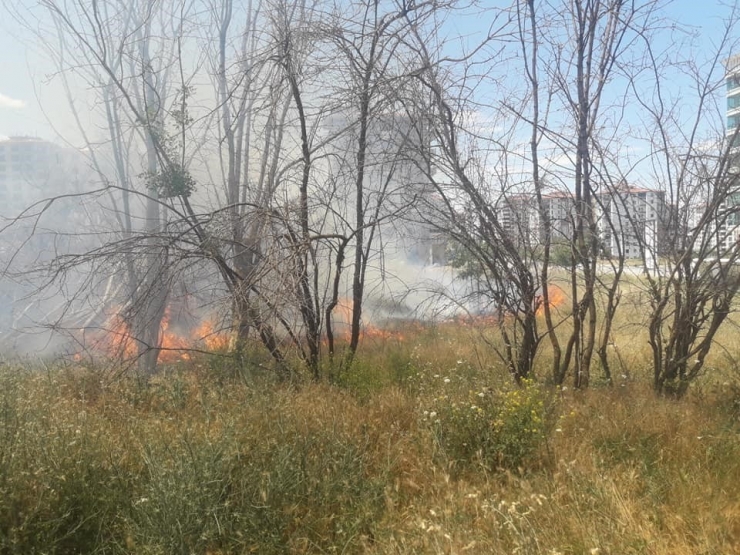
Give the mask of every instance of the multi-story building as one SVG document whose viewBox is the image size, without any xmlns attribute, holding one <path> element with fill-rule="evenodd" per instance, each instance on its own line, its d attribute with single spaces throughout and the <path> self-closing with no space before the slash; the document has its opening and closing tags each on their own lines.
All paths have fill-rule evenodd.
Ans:
<svg viewBox="0 0 740 555">
<path fill-rule="evenodd" d="M 61 147 L 53 143 L 34 137 L 18 136 L 0 141 L 0 215 L 6 217 L 15 217 L 34 203 L 46 198 L 81 191 L 88 178 L 83 156 L 78 150 Z"/>
<path fill-rule="evenodd" d="M 539 221 L 536 199 L 534 195 L 522 193 L 520 194 L 502 195 L 495 205 L 497 216 L 503 232 L 520 248 L 530 247 L 538 244 L 540 238 Z"/>
<path fill-rule="evenodd" d="M 726 113 L 726 137 L 733 142 L 734 150 L 740 147 L 740 134 L 737 130 L 740 125 L 740 54 L 736 54 L 725 61 L 725 77 L 727 102 Z M 738 211 L 740 207 L 740 192 L 731 192 L 724 200 L 720 206 L 716 226 L 709 231 L 715 235 L 720 257 L 723 252 L 740 242 L 740 215 Z M 732 168 L 737 172 L 737 163 Z"/>
<path fill-rule="evenodd" d="M 662 250 L 667 235 L 665 193 L 658 190 L 630 187 L 625 184 L 607 193 L 600 194 L 593 205 L 603 254 L 608 256 L 615 255 L 620 252 L 627 258 L 641 258 L 643 251 L 654 259 Z M 545 230 L 533 195 L 518 194 L 501 198 L 496 207 L 499 221 L 504 231 L 519 245 L 534 245 L 545 241 Z M 543 206 L 549 218 L 552 244 L 568 244 L 573 240 L 576 203 L 570 191 L 557 191 L 543 196 Z"/>
<path fill-rule="evenodd" d="M 740 54 L 736 54 L 725 61 L 726 72 L 725 76 L 727 103 L 726 115 L 727 119 L 726 132 L 728 136 L 734 135 L 735 131 L 740 124 Z"/>
<path fill-rule="evenodd" d="M 549 217 L 551 229 L 551 243 L 569 243 L 573 238 L 575 215 L 575 199 L 570 191 L 557 191 L 544 196 L 542 199 L 544 208 Z M 541 222 L 539 224 L 541 240 L 544 240 L 544 227 Z"/>
<path fill-rule="evenodd" d="M 442 264 L 445 260 L 445 239 L 436 230 L 446 207 L 429 180 L 429 172 L 419 151 L 429 148 L 430 138 L 419 123 L 403 114 L 385 113 L 372 118 L 367 129 L 363 175 L 363 202 L 366 221 L 377 220 L 384 254 L 423 264 Z M 355 225 L 356 202 L 357 154 L 359 135 L 359 123 L 347 114 L 337 114 L 325 120 L 322 127 L 332 155 L 327 157 L 329 179 L 335 188 L 333 205 L 338 227 Z"/>
<path fill-rule="evenodd" d="M 598 225 L 605 254 L 613 256 L 621 252 L 625 258 L 640 258 L 644 255 L 651 260 L 656 260 L 661 247 L 666 209 L 664 191 L 633 187 L 623 184 L 606 193 L 600 195 L 597 213 Z"/>
</svg>

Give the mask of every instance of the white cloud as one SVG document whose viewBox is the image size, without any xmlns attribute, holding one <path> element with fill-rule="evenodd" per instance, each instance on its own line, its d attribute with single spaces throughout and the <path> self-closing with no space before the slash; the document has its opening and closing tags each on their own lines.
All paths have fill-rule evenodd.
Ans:
<svg viewBox="0 0 740 555">
<path fill-rule="evenodd" d="M 12 98 L 0 93 L 0 108 L 22 109 L 26 105 L 25 101 Z"/>
</svg>

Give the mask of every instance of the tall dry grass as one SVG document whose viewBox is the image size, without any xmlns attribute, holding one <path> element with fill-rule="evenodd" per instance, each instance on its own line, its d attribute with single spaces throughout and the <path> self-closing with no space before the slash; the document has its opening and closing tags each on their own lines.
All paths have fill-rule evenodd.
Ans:
<svg viewBox="0 0 740 555">
<path fill-rule="evenodd" d="M 740 393 L 733 381 L 705 380 L 682 402 L 656 398 L 638 371 L 619 381 L 615 387 L 573 393 L 531 384 L 523 390 L 512 389 L 505 371 L 473 330 L 456 325 L 419 330 L 405 341 L 385 345 L 361 359 L 334 384 L 277 384 L 255 373 L 249 377 L 206 361 L 170 370 L 148 385 L 131 378 L 104 381 L 96 369 L 66 368 L 38 371 L 6 367 L 0 373 L 0 554 L 143 553 L 159 554 L 276 553 L 353 553 L 696 554 L 740 553 L 740 499 L 735 492 L 740 479 Z"/>
</svg>

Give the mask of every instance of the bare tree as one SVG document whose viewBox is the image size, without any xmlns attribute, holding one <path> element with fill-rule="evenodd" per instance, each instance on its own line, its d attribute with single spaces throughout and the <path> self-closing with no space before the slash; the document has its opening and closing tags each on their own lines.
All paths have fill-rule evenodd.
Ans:
<svg viewBox="0 0 740 555">
<path fill-rule="evenodd" d="M 501 348 L 492 342 L 517 383 L 530 375 L 542 337 L 538 330 L 537 312 L 541 305 L 539 276 L 536 271 L 537 245 L 527 213 L 530 204 L 525 185 L 509 165 L 507 156 L 515 137 L 509 134 L 492 134 L 476 125 L 474 116 L 480 113 L 475 97 L 475 84 L 480 83 L 479 68 L 494 63 L 502 54 L 501 50 L 488 51 L 494 37 L 501 38 L 506 34 L 510 19 L 502 12 L 491 28 L 489 35 L 473 54 L 486 52 L 484 61 L 467 54 L 464 60 L 445 58 L 429 36 L 424 36 L 415 26 L 415 44 L 421 64 L 416 74 L 419 85 L 415 95 L 407 100 L 414 116 L 426 111 L 426 118 L 420 118 L 433 137 L 421 152 L 421 167 L 434 187 L 434 194 L 424 206 L 427 223 L 450 237 L 460 250 L 456 256 L 464 275 L 471 275 L 478 283 L 473 293 L 485 302 L 484 312 L 493 312 L 501 338 Z M 511 123 L 504 112 L 495 110 L 482 116 L 492 118 L 488 126 L 496 130 Z"/>
<path fill-rule="evenodd" d="M 432 98 L 436 144 L 441 155 L 432 166 L 445 169 L 451 187 L 438 181 L 438 193 L 447 202 L 447 229 L 474 262 L 485 283 L 485 290 L 495 298 L 505 347 L 519 354 L 504 353 L 515 378 L 528 375 L 542 338 L 537 327 L 537 312 L 543 312 L 545 331 L 553 353 L 551 379 L 558 385 L 572 374 L 576 388 L 589 386 L 592 360 L 597 354 L 607 381 L 610 377 L 608 348 L 620 297 L 620 283 L 626 256 L 611 206 L 625 203 L 618 190 L 634 169 L 634 163 L 618 156 L 632 123 L 624 116 L 632 77 L 643 69 L 639 39 L 656 26 L 658 2 L 638 4 L 615 1 L 592 0 L 539 5 L 531 1 L 514 5 L 496 32 L 490 32 L 484 47 L 461 59 L 447 59 L 424 48 L 428 40 L 416 39 L 427 61 L 419 77 Z M 557 246 L 568 258 L 567 293 L 571 303 L 569 313 L 554 307 L 552 291 L 557 272 L 553 264 L 553 248 Z M 479 113 L 492 122 L 493 132 L 474 132 L 464 116 Z M 476 86 L 481 82 L 504 91 L 495 102 L 480 102 Z M 598 263 L 604 253 L 603 234 L 613 237 L 608 272 Z M 506 314 L 517 324 L 516 333 L 505 330 Z M 537 228 L 535 241 L 522 239 Z M 473 216 L 460 217 L 461 208 Z M 537 216 L 533 225 L 527 213 Z M 564 340 L 560 328 L 569 330 Z"/>
<path fill-rule="evenodd" d="M 171 6 L 152 0 L 129 4 L 108 0 L 65 4 L 44 0 L 41 13 L 94 167 L 104 183 L 98 194 L 116 221 L 87 252 L 58 256 L 46 270 L 59 284 L 75 267 L 125 273 L 125 289 L 109 287 L 105 278 L 80 282 L 123 299 L 143 371 L 153 372 L 158 356 L 161 324 L 172 282 L 193 279 L 194 267 L 212 274 L 212 293 L 228 303 L 234 350 L 243 357 L 254 333 L 286 377 L 296 355 L 315 379 L 322 377 L 324 352 L 342 368 L 352 363 L 360 344 L 373 265 L 383 266 L 385 248 L 419 223 L 451 239 L 461 275 L 473 277 L 476 308 L 493 315 L 501 340 L 492 344 L 517 382 L 532 374 L 544 339 L 553 352 L 550 380 L 560 385 L 571 375 L 576 387 L 588 387 L 596 357 L 608 382 L 611 378 L 610 348 L 627 256 L 640 256 L 653 305 L 649 328 L 657 390 L 681 393 L 700 371 L 717 330 L 724 321 L 739 285 L 735 262 L 736 181 L 730 136 L 720 150 L 701 133 L 718 82 L 719 53 L 708 70 L 684 64 L 700 91 L 691 133 L 664 97 L 660 81 L 668 66 L 651 51 L 651 37 L 661 26 L 658 2 L 630 3 L 619 0 L 589 0 L 540 5 L 530 0 L 485 13 L 493 16 L 491 27 L 478 43 L 451 57 L 440 22 L 459 3 L 440 0 L 337 3 L 317 1 L 252 0 L 244 5 L 225 0 L 198 10 L 187 0 Z M 668 200 L 669 208 L 648 218 L 637 215 L 629 183 L 663 160 L 654 185 Z M 73 68 L 94 91 L 105 124 L 104 149 L 83 123 L 74 94 Z M 651 121 L 650 156 L 634 158 L 622 152 L 636 134 L 626 105 L 634 103 L 644 121 Z M 663 253 L 656 228 L 685 229 L 680 245 Z M 339 304 L 349 305 L 347 344 L 343 351 L 337 338 Z M 571 306 L 556 308 L 558 278 L 564 283 Z M 555 194 L 568 206 L 564 215 L 555 215 Z M 476 310 L 467 299 L 457 299 L 469 310 Z"/>
<path fill-rule="evenodd" d="M 49 31 L 74 109 L 72 70 L 82 66 L 84 81 L 94 88 L 108 128 L 107 139 L 113 162 L 108 168 L 102 150 L 79 123 L 118 224 L 112 241 L 101 236 L 101 245 L 85 253 L 58 258 L 53 274 L 59 279 L 79 265 L 126 269 L 128 287 L 123 314 L 129 317 L 143 370 L 152 373 L 158 357 L 160 324 L 167 305 L 168 287 L 193 261 L 214 268 L 221 288 L 230 300 L 235 351 L 242 353 L 252 329 L 283 370 L 287 372 L 286 349 L 294 348 L 317 379 L 324 333 L 332 356 L 335 349 L 332 321 L 347 275 L 351 273 L 352 309 L 347 365 L 359 344 L 368 263 L 376 256 L 380 224 L 400 211 L 399 192 L 408 184 L 398 181 L 409 134 L 394 130 L 392 101 L 407 75 L 401 62 L 404 32 L 412 23 L 433 16 L 437 3 L 379 5 L 372 3 L 356 6 L 350 17 L 341 17 L 339 7 L 321 3 L 251 2 L 242 7 L 225 0 L 194 12 L 189 2 L 168 6 L 151 0 L 135 6 L 111 0 L 63 4 L 45 0 L 40 21 L 52 21 Z M 213 93 L 193 85 L 206 75 L 213 82 Z M 338 129 L 328 121 L 332 115 L 345 121 Z M 340 75 L 325 92 L 323 84 Z M 329 64 L 330 55 L 341 67 Z"/>
<path fill-rule="evenodd" d="M 651 16 L 656 3 L 638 5 L 617 0 L 591 0 L 584 2 L 567 2 L 555 9 L 528 2 L 520 20 L 522 49 L 528 62 L 527 72 L 533 96 L 545 95 L 550 103 L 545 118 L 537 108 L 531 118 L 533 129 L 532 162 L 541 163 L 538 151 L 542 146 L 538 139 L 544 137 L 557 154 L 572 163 L 573 173 L 556 175 L 550 172 L 551 178 L 573 184 L 573 222 L 570 243 L 572 247 L 570 286 L 572 331 L 562 350 L 558 336 L 553 332 L 548 303 L 545 308 L 554 356 L 553 381 L 562 383 L 572 366 L 575 387 L 588 387 L 599 324 L 597 297 L 602 286 L 606 286 L 607 302 L 606 311 L 601 316 L 605 323 L 599 349 L 604 364 L 609 333 L 616 306 L 619 268 L 615 268 L 616 278 L 607 283 L 598 277 L 597 264 L 601 252 L 597 214 L 599 192 L 610 193 L 609 175 L 620 175 L 619 167 L 614 167 L 610 153 L 621 144 L 621 134 L 626 128 L 620 113 L 626 94 L 625 74 L 636 70 L 628 65 L 639 31 L 652 24 Z M 545 285 L 548 261 L 546 256 L 542 271 Z M 546 68 L 544 80 L 539 78 L 539 68 Z M 537 21 L 549 21 L 548 27 L 537 26 Z M 543 220 L 547 219 L 541 204 L 540 211 Z M 546 232 L 545 242 L 551 241 Z"/>
<path fill-rule="evenodd" d="M 145 257 L 136 260 L 129 251 L 121 251 L 120 261 L 126 277 L 126 298 L 119 299 L 137 344 L 140 368 L 148 374 L 154 371 L 159 352 L 159 330 L 167 299 L 167 251 L 156 237 L 162 231 L 161 198 L 156 176 L 163 173 L 161 154 L 167 141 L 165 123 L 166 116 L 176 95 L 177 44 L 188 21 L 190 5 L 184 2 L 173 14 L 153 1 L 130 4 L 111 2 L 75 3 L 63 6 L 50 1 L 39 4 L 36 25 L 29 19 L 31 15 L 15 10 L 16 17 L 35 30 L 56 61 L 67 93 L 67 99 L 76 120 L 92 165 L 99 179 L 108 185 L 108 209 L 114 216 L 122 242 L 130 242 L 141 232 L 148 246 Z M 108 132 L 107 149 L 83 127 L 79 112 L 79 104 L 67 76 L 76 71 L 78 87 L 81 81 L 100 93 L 95 100 L 101 108 Z M 133 222 L 137 218 L 143 222 L 141 229 L 136 229 Z M 167 34 L 171 39 L 160 39 Z"/>
<path fill-rule="evenodd" d="M 182 260 L 169 258 L 173 250 L 180 256 L 214 262 L 226 288 L 238 299 L 251 276 L 230 263 L 244 259 L 231 257 L 231 246 L 248 244 L 239 234 L 231 239 L 225 252 L 218 252 L 207 228 L 221 213 L 220 206 L 215 212 L 203 213 L 190 200 L 196 184 L 187 167 L 203 143 L 191 134 L 215 112 L 223 115 L 229 138 L 234 139 L 224 76 L 219 81 L 222 110 L 207 109 L 196 119 L 192 113 L 192 78 L 201 71 L 199 57 L 185 59 L 183 51 L 194 46 L 184 31 L 207 23 L 191 12 L 191 2 L 168 6 L 148 0 L 138 5 L 111 1 L 60 5 L 51 1 L 42 3 L 38 22 L 53 24 L 49 32 L 57 40 L 49 45 L 57 56 L 67 89 L 70 103 L 75 109 L 72 90 L 65 76 L 80 67 L 84 82 L 97 90 L 110 134 L 110 149 L 113 158 L 112 171 L 106 166 L 104 150 L 83 131 L 93 163 L 102 180 L 109 186 L 110 208 L 120 226 L 121 239 L 72 260 L 67 256 L 57 269 L 70 268 L 75 260 L 82 265 L 94 255 L 124 259 L 130 289 L 123 313 L 131 322 L 130 331 L 138 346 L 140 366 L 148 373 L 154 372 L 161 340 L 159 333 L 173 271 Z M 227 210 L 245 210 L 246 192 L 240 205 L 238 174 L 243 159 L 231 139 L 228 159 L 231 174 L 226 185 L 230 201 Z M 261 337 L 277 360 L 282 360 L 272 329 L 253 313 Z M 236 128 L 242 141 L 246 118 L 244 108 L 252 88 L 248 83 L 236 104 L 240 109 Z M 217 65 L 225 73 L 223 56 Z M 247 18 L 248 31 L 255 25 Z"/>
<path fill-rule="evenodd" d="M 691 384 L 701 373 L 719 330 L 730 314 L 740 284 L 738 236 L 739 186 L 737 167 L 737 125 L 724 129 L 725 93 L 737 88 L 734 75 L 737 43 L 733 38 L 738 22 L 737 7 L 732 7 L 728 12 L 724 34 L 718 37 L 714 50 L 702 55 L 687 49 L 682 53 L 658 54 L 646 39 L 645 44 L 654 85 L 650 94 L 637 94 L 638 99 L 650 122 L 647 136 L 655 179 L 664 187 L 669 203 L 665 225 L 676 239 L 667 243 L 664 256 L 658 265 L 646 263 L 644 268 L 651 302 L 651 310 L 648 321 L 649 342 L 653 359 L 653 385 L 656 393 L 679 397 L 685 394 Z M 665 74 L 672 74 L 676 80 L 686 82 L 687 93 L 679 100 L 670 100 L 662 81 Z"/>
</svg>

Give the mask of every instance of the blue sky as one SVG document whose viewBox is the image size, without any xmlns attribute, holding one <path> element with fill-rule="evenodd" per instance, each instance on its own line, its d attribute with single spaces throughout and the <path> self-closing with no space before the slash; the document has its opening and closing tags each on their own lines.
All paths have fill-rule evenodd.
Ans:
<svg viewBox="0 0 740 555">
<path fill-rule="evenodd" d="M 53 140 L 65 139 L 74 143 L 78 138 L 74 123 L 67 107 L 59 79 L 53 79 L 54 65 L 46 58 L 43 48 L 33 47 L 34 35 L 17 25 L 7 11 L 7 4 L 0 2 L 0 79 L 0 136 L 17 135 L 34 135 Z M 716 0 L 676 0 L 667 7 L 666 14 L 684 24 L 690 25 L 697 30 L 699 41 L 710 49 L 712 40 L 721 31 L 721 17 L 727 10 L 727 5 Z M 462 34 L 469 30 L 464 28 L 471 23 L 468 19 L 456 26 Z M 495 0 L 495 4 L 502 5 L 503 1 Z M 488 0 L 488 4 L 493 4 L 494 0 Z M 485 22 L 478 21 L 482 27 Z"/>
<path fill-rule="evenodd" d="M 23 31 L 16 26 L 4 6 L 0 3 L 0 50 L 3 54 L 0 58 L 0 135 L 23 134 L 39 135 L 45 138 L 54 138 L 54 134 L 40 106 L 38 95 L 48 110 L 65 110 L 60 101 L 47 97 L 52 88 L 48 83 L 48 77 L 52 70 L 52 66 L 40 52 L 35 52 L 30 45 L 33 39 L 29 33 Z"/>
</svg>

